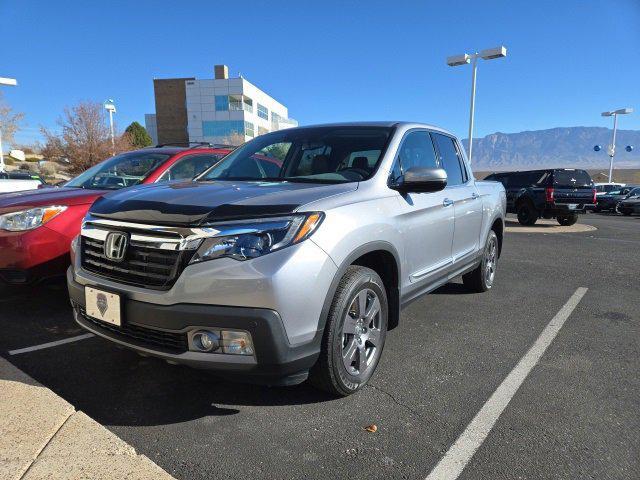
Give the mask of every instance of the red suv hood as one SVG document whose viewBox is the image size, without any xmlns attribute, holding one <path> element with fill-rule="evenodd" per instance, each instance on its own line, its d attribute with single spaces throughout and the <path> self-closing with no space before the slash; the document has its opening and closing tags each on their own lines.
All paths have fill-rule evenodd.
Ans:
<svg viewBox="0 0 640 480">
<path fill-rule="evenodd" d="M 12 193 L 0 194 L 0 213 L 22 210 L 27 208 L 50 205 L 63 205 L 68 206 L 94 203 L 95 199 L 109 192 L 109 190 L 89 190 L 80 188 L 64 187 L 59 188 L 48 188 Z"/>
</svg>

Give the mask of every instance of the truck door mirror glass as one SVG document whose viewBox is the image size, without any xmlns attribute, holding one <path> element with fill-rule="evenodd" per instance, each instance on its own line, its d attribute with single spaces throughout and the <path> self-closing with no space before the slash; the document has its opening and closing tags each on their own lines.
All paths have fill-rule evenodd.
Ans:
<svg viewBox="0 0 640 480">
<path fill-rule="evenodd" d="M 391 187 L 404 193 L 411 193 L 409 192 L 422 193 L 435 192 L 443 190 L 447 184 L 447 175 L 445 170 L 440 168 L 434 168 L 412 167 L 403 174 Z"/>
</svg>

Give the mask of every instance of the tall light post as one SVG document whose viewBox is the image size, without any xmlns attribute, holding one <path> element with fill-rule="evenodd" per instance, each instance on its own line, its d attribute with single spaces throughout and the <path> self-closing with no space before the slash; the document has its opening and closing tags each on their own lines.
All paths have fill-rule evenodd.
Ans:
<svg viewBox="0 0 640 480">
<path fill-rule="evenodd" d="M 5 172 L 5 166 L 3 153 L 2 138 L 2 126 L 0 123 L 0 172 Z M 0 77 L 0 85 L 13 86 L 17 86 L 17 80 L 10 78 Z"/>
<path fill-rule="evenodd" d="M 608 117 L 613 116 L 614 120 L 614 124 L 611 144 L 608 147 L 607 152 L 610 157 L 610 164 L 608 182 L 612 184 L 613 159 L 615 154 L 616 144 L 617 120 L 618 115 L 629 114 L 633 112 L 633 108 L 623 108 L 613 111 L 608 111 L 601 114 L 604 117 Z"/>
<path fill-rule="evenodd" d="M 472 63 L 472 75 L 471 98 L 470 104 L 469 127 L 468 137 L 469 141 L 468 152 L 469 161 L 471 161 L 472 153 L 472 144 L 474 120 L 476 86 L 477 64 L 478 57 L 487 60 L 505 57 L 507 53 L 507 49 L 503 46 L 484 50 L 471 54 L 466 53 L 449 57 L 447 59 L 447 65 L 454 67 Z"/>
<path fill-rule="evenodd" d="M 113 119 L 113 114 L 116 113 L 116 108 L 113 99 L 109 99 L 104 102 L 104 107 L 109 113 L 110 127 L 110 131 L 112 147 L 112 155 L 115 155 L 115 137 Z"/>
</svg>

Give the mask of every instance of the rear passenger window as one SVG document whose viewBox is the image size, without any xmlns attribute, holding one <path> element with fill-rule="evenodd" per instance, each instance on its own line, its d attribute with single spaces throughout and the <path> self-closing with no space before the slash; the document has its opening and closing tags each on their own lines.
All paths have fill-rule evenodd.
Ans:
<svg viewBox="0 0 640 480">
<path fill-rule="evenodd" d="M 405 138 L 398 154 L 398 161 L 402 174 L 411 168 L 415 167 L 426 168 L 439 168 L 439 165 L 431 138 L 428 132 L 424 131 L 415 131 L 408 134 Z"/>
<path fill-rule="evenodd" d="M 463 184 L 466 176 L 463 172 L 460 156 L 452 138 L 438 133 L 432 133 L 439 150 L 440 162 L 447 174 L 447 186 L 451 186 Z"/>
<path fill-rule="evenodd" d="M 177 180 L 191 180 L 198 175 L 202 173 L 218 161 L 221 157 L 220 155 L 208 154 L 201 154 L 199 155 L 193 155 L 184 157 L 179 160 L 164 173 L 158 181 L 159 182 Z"/>
</svg>

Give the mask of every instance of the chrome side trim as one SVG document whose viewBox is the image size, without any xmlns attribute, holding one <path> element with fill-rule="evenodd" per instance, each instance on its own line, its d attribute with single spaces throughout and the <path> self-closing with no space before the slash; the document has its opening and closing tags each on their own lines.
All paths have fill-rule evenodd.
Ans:
<svg viewBox="0 0 640 480">
<path fill-rule="evenodd" d="M 431 265 L 428 267 L 410 274 L 410 281 L 417 281 L 429 274 L 436 271 L 448 266 L 453 263 L 453 258 L 449 257 L 449 258 L 435 264 Z"/>
</svg>

